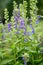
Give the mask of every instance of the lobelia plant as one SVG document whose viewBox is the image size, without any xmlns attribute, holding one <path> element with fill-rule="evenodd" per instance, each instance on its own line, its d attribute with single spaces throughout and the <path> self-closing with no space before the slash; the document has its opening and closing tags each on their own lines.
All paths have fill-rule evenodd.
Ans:
<svg viewBox="0 0 43 65">
<path fill-rule="evenodd" d="M 13 5 L 13 9 L 14 7 L 11 19 L 9 21 L 9 17 L 7 9 L 5 9 L 4 14 L 5 14 L 4 19 L 5 17 L 5 25 L 1 24 L 0 25 L 0 31 L 3 31 L 1 32 L 0 33 L 0 64 L 3 65 L 39 65 L 40 61 L 41 63 L 43 59 L 41 53 L 40 54 L 40 50 L 41 49 L 37 48 L 40 43 L 41 42 L 37 39 L 40 37 L 38 37 L 40 33 L 40 32 L 37 31 L 39 23 L 38 21 L 39 21 L 40 16 L 37 16 L 37 9 L 36 5 L 37 1 L 35 0 L 30 0 L 30 10 L 31 8 L 30 13 L 31 17 L 30 21 L 30 24 L 27 24 L 28 20 L 26 15 L 27 13 L 27 2 L 25 1 L 24 0 L 22 5 L 21 3 L 18 8 L 18 6 L 16 2 L 14 0 Z M 38 24 L 37 26 L 36 24 L 37 24 Z"/>
<path fill-rule="evenodd" d="M 9 20 L 9 13 L 7 9 L 8 8 L 5 8 L 4 13 L 5 22 L 6 24 Z"/>
</svg>

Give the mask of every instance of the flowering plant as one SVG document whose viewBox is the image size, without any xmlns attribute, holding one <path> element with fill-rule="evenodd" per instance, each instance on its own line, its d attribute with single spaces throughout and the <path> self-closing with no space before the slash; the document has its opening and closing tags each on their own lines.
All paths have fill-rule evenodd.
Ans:
<svg viewBox="0 0 43 65">
<path fill-rule="evenodd" d="M 9 14 L 8 16 L 9 13 L 7 9 L 4 10 L 5 17 L 4 15 L 5 21 L 5 25 L 1 24 L 0 25 L 0 64 L 3 65 L 34 65 L 38 64 L 39 65 L 40 61 L 41 63 L 43 59 L 42 56 L 42 52 L 43 54 L 42 50 L 42 46 L 40 49 L 40 44 L 41 40 L 40 42 L 40 36 L 42 36 L 43 35 L 43 31 L 41 32 L 40 33 L 40 29 L 38 25 L 39 25 L 39 20 L 40 16 L 37 16 L 36 12 L 37 14 L 37 10 L 36 11 L 35 6 L 37 9 L 36 4 L 36 1 L 34 0 L 30 0 L 30 6 L 31 10 L 30 11 L 31 19 L 28 20 L 28 17 L 26 16 L 27 12 L 27 2 L 25 1 L 24 0 L 22 5 L 21 3 L 18 8 L 18 6 L 16 2 L 14 0 L 13 5 L 14 9 L 13 10 L 12 16 L 9 22 Z M 27 22 L 30 22 L 30 24 L 27 24 Z"/>
</svg>

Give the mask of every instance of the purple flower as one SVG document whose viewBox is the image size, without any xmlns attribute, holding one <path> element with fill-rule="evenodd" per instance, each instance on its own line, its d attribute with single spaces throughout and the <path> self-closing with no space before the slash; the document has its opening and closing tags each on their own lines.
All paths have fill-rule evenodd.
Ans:
<svg viewBox="0 0 43 65">
<path fill-rule="evenodd" d="M 21 32 L 17 31 L 16 34 L 19 34 Z"/>
<path fill-rule="evenodd" d="M 32 30 L 32 34 L 36 33 L 35 32 L 33 28 Z"/>
<path fill-rule="evenodd" d="M 11 23 L 9 23 L 8 26 L 8 31 L 11 31 Z"/>
<path fill-rule="evenodd" d="M 14 28 L 16 29 L 17 28 L 17 24 L 14 24 Z"/>
<path fill-rule="evenodd" d="M 13 12 L 15 13 L 14 20 L 14 21 L 18 23 L 18 21 L 20 17 L 20 12 L 18 8 L 18 11 Z"/>
<path fill-rule="evenodd" d="M 27 32 L 27 35 L 30 36 L 31 34 L 31 32 Z"/>
<path fill-rule="evenodd" d="M 11 28 L 11 23 L 9 23 L 8 26 L 8 28 Z"/>
<path fill-rule="evenodd" d="M 27 65 L 26 61 L 24 61 L 24 65 Z"/>
<path fill-rule="evenodd" d="M 25 37 L 24 42 L 28 42 L 28 39 L 26 38 Z"/>
<path fill-rule="evenodd" d="M 20 16 L 20 10 L 17 14 L 18 19 Z"/>
<path fill-rule="evenodd" d="M 33 28 L 32 24 L 30 24 L 30 28 Z"/>
<path fill-rule="evenodd" d="M 18 22 L 18 17 L 16 15 L 14 18 L 15 22 L 19 23 Z"/>
<path fill-rule="evenodd" d="M 23 56 L 22 59 L 24 61 L 24 65 L 28 64 L 26 62 L 26 60 Z"/>
<path fill-rule="evenodd" d="M 39 20 L 36 20 L 36 24 L 40 23 L 39 22 Z"/>
<path fill-rule="evenodd" d="M 25 60 L 24 56 L 23 58 L 22 56 L 22 60 Z"/>
<path fill-rule="evenodd" d="M 35 32 L 33 27 L 31 23 L 30 25 L 30 28 L 32 28 L 32 33 L 30 32 L 28 32 L 28 35 L 34 34 L 34 32 Z"/>
<path fill-rule="evenodd" d="M 24 28 L 24 26 L 25 22 L 23 18 L 20 18 L 20 28 Z"/>
<path fill-rule="evenodd" d="M 21 20 L 20 24 L 23 25 L 24 25 L 24 20 Z"/>
<path fill-rule="evenodd" d="M 24 35 L 26 35 L 26 31 L 24 31 Z"/>
<path fill-rule="evenodd" d="M 41 17 L 41 15 L 38 15 L 38 19 L 42 18 Z"/>
</svg>

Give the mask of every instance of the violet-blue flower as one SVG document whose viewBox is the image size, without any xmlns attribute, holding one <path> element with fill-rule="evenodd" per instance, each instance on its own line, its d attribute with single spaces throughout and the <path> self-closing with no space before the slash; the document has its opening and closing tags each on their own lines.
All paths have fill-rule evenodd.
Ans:
<svg viewBox="0 0 43 65">
<path fill-rule="evenodd" d="M 23 56 L 22 59 L 24 61 L 24 65 L 28 64 L 26 62 L 26 60 Z"/>
<path fill-rule="evenodd" d="M 8 28 L 11 28 L 11 23 L 9 23 L 8 26 Z"/>
<path fill-rule="evenodd" d="M 16 29 L 17 28 L 17 24 L 14 24 L 14 28 Z"/>
<path fill-rule="evenodd" d="M 26 65 L 26 60 L 23 56 L 22 59 L 24 61 L 24 65 Z"/>
<path fill-rule="evenodd" d="M 23 18 L 20 18 L 20 28 L 24 28 L 24 26 L 25 22 Z"/>
<path fill-rule="evenodd" d="M 14 18 L 15 22 L 19 23 L 18 22 L 18 17 L 16 15 Z"/>
<path fill-rule="evenodd" d="M 28 39 L 26 38 L 25 37 L 24 42 L 28 42 Z"/>
<path fill-rule="evenodd" d="M 11 23 L 8 23 L 8 31 L 11 31 Z"/>
<path fill-rule="evenodd" d="M 24 61 L 24 65 L 27 65 L 27 63 L 28 62 Z"/>
<path fill-rule="evenodd" d="M 20 10 L 17 14 L 18 19 L 20 16 Z"/>
<path fill-rule="evenodd" d="M 25 60 L 24 56 L 23 58 L 22 56 L 22 60 Z"/>
<path fill-rule="evenodd" d="M 36 24 L 40 23 L 39 22 L 38 18 L 36 21 Z"/>
<path fill-rule="evenodd" d="M 27 32 L 27 35 L 30 36 L 31 34 L 31 32 Z"/>
<path fill-rule="evenodd" d="M 32 24 L 30 24 L 30 28 L 33 28 Z"/>
<path fill-rule="evenodd" d="M 19 34 L 21 32 L 17 31 L 16 34 Z"/>
<path fill-rule="evenodd" d="M 26 29 L 23 34 L 26 35 Z"/>
<path fill-rule="evenodd" d="M 35 32 L 33 28 L 32 30 L 32 34 L 36 33 Z"/>
<path fill-rule="evenodd" d="M 38 15 L 38 19 L 42 18 L 41 17 L 41 15 Z"/>
</svg>

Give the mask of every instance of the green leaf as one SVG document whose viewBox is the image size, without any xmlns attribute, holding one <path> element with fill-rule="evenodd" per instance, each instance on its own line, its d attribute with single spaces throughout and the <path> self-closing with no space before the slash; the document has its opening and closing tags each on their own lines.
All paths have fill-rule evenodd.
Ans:
<svg viewBox="0 0 43 65">
<path fill-rule="evenodd" d="M 43 65 L 43 62 L 39 64 L 39 65 Z"/>
<path fill-rule="evenodd" d="M 0 65 L 4 65 L 12 61 L 14 59 L 6 59 L 2 61 Z"/>
</svg>

